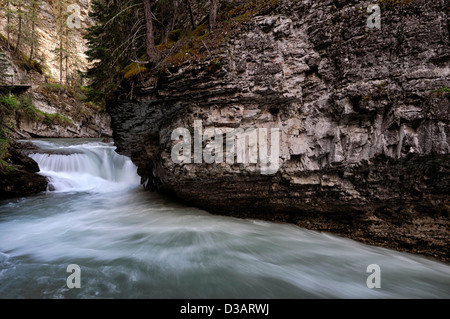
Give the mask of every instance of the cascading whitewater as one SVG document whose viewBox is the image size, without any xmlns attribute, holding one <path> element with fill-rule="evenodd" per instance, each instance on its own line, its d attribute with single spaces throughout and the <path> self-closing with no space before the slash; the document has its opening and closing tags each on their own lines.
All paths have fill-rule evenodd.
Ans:
<svg viewBox="0 0 450 319">
<path fill-rule="evenodd" d="M 449 298 L 450 267 L 445 264 L 418 256 L 365 245 L 348 239 L 302 229 L 294 225 L 216 216 L 135 186 L 139 181 L 135 167 L 130 160 L 114 153 L 114 145 L 83 140 L 33 141 L 41 149 L 33 155 L 42 169 L 41 173 L 51 180 L 50 193 L 0 202 L 0 298 L 128 298 L 182 299 L 193 298 L 241 299 L 296 298 Z M 80 270 L 80 289 L 68 286 L 68 265 L 77 265 Z M 380 271 L 380 288 L 369 286 L 372 266 L 377 266 Z"/>
<path fill-rule="evenodd" d="M 35 141 L 34 143 L 40 147 L 41 151 L 30 155 L 38 164 L 40 168 L 40 173 L 48 178 L 49 182 L 48 187 L 48 191 L 58 192 L 75 191 L 82 191 L 105 192 L 116 190 L 121 188 L 135 186 L 139 184 L 139 178 L 136 167 L 129 158 L 116 154 L 114 145 L 106 143 L 94 142 L 78 145 L 64 145 L 43 141 Z"/>
</svg>

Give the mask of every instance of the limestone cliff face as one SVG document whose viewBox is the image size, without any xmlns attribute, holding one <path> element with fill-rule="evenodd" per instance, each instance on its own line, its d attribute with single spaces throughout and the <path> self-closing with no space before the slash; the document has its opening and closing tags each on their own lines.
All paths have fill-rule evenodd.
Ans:
<svg viewBox="0 0 450 319">
<path fill-rule="evenodd" d="M 57 14 L 54 1 L 42 1 L 38 10 L 39 22 L 36 27 L 36 36 L 39 40 L 39 44 L 37 50 L 33 59 L 40 60 L 48 76 L 58 81 L 60 76 L 58 52 L 57 53 L 58 43 L 58 39 L 56 19 Z M 83 0 L 81 1 L 73 1 L 73 4 L 79 5 L 80 11 L 79 19 L 81 28 L 77 29 L 75 28 L 72 34 L 74 46 L 72 50 L 73 59 L 79 60 L 78 67 L 83 71 L 88 64 L 85 53 L 86 47 L 86 40 L 82 39 L 86 29 L 94 24 L 88 14 L 90 4 L 91 0 Z M 13 70 L 8 70 L 7 74 L 14 75 L 16 83 L 29 83 L 29 80 L 18 67 L 12 66 Z M 3 9 L 0 13 L 0 32 L 6 39 L 7 31 L 7 21 Z M 11 39 L 12 43 L 15 44 L 16 38 L 12 34 Z M 12 3 L 10 9 L 16 9 Z M 28 47 L 24 53 L 28 54 Z M 71 13 L 75 12 L 72 9 Z M 25 47 L 20 48 L 25 50 Z"/>
<path fill-rule="evenodd" d="M 30 100 L 29 106 L 36 110 L 31 116 L 12 115 L 10 119 L 4 119 L 0 122 L 7 123 L 15 138 L 20 139 L 34 137 L 61 138 L 86 138 L 111 136 L 110 119 L 108 115 L 89 103 L 85 103 L 78 92 L 69 89 L 60 94 L 58 87 L 60 72 L 59 58 L 57 49 L 59 45 L 56 20 L 57 10 L 54 1 L 42 1 L 38 11 L 40 21 L 36 26 L 36 35 L 39 43 L 32 59 L 38 61 L 42 70 L 42 74 L 30 69 L 24 65 L 22 54 L 27 57 L 29 53 L 29 46 L 22 43 L 18 54 L 6 45 L 7 27 L 7 21 L 4 12 L 0 12 L 0 35 L 5 39 L 0 39 L 0 50 L 5 56 L 7 62 L 5 73 L 7 77 L 0 79 L 0 85 L 24 84 L 31 86 L 26 92 L 22 92 L 22 97 Z M 87 48 L 86 41 L 83 37 L 87 28 L 94 24 L 88 13 L 90 0 L 84 0 L 74 4 L 79 6 L 80 28 L 74 28 L 71 32 L 71 63 L 76 64 L 77 71 L 85 71 L 89 65 L 85 53 Z M 11 35 L 11 45 L 17 45 L 15 31 Z M 66 72 L 64 63 L 62 74 L 65 80 Z M 75 87 L 81 84 L 77 82 L 70 83 Z M 50 120 L 56 116 L 61 120 Z M 11 9 L 16 9 L 11 3 Z M 75 73 L 74 66 L 71 71 Z M 44 112 L 47 116 L 43 117 Z"/>
<path fill-rule="evenodd" d="M 257 15 L 222 45 L 221 53 L 206 61 L 190 61 L 170 69 L 158 78 L 156 85 L 140 88 L 133 101 L 125 101 L 109 106 L 115 140 L 119 151 L 130 156 L 137 165 L 144 184 L 148 188 L 170 192 L 214 213 L 288 221 L 311 229 L 329 231 L 374 244 L 430 255 L 449 261 L 450 157 L 450 66 L 449 1 L 413 1 L 381 2 L 381 29 L 368 29 L 367 24 L 369 1 L 317 1 L 283 1 L 273 10 Z M 193 134 L 195 120 L 200 120 L 204 130 L 216 127 L 224 132 L 231 128 L 279 128 L 281 132 L 277 173 L 261 175 L 261 164 L 195 163 L 175 163 L 171 155 L 174 144 L 171 134 L 177 127 L 187 128 Z M 203 148 L 207 147 L 208 141 L 203 141 Z"/>
</svg>

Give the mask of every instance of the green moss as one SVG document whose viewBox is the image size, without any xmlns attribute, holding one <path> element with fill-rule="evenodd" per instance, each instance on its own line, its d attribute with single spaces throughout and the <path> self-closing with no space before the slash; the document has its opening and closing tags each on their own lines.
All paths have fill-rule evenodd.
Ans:
<svg viewBox="0 0 450 319">
<path fill-rule="evenodd" d="M 146 67 L 145 67 L 143 63 L 132 62 L 123 69 L 122 72 L 124 79 L 130 80 L 131 79 L 140 77 L 141 80 L 146 77 L 149 73 L 150 70 Z M 140 57 L 138 61 L 143 62 L 148 61 L 148 58 L 146 54 L 145 54 Z"/>
<path fill-rule="evenodd" d="M 176 48 L 174 53 L 170 52 L 170 55 L 165 57 L 160 66 L 162 68 L 173 66 L 177 66 L 187 60 L 201 60 L 213 58 L 222 43 L 226 42 L 231 35 L 239 30 L 239 26 L 243 23 L 253 18 L 258 12 L 267 11 L 278 4 L 281 0 L 254 0 L 243 3 L 226 3 L 218 15 L 216 28 L 213 34 L 209 33 L 208 22 L 203 23 L 187 34 L 177 39 Z M 214 72 L 221 69 L 220 61 L 213 61 L 210 67 L 210 71 Z"/>
<path fill-rule="evenodd" d="M 433 93 L 448 94 L 450 94 L 450 88 L 448 87 L 442 87 L 444 88 L 440 88 L 433 90 Z"/>
<path fill-rule="evenodd" d="M 175 54 L 168 57 L 165 61 L 166 62 L 171 65 L 178 65 L 185 61 L 193 52 L 192 48 L 186 47 L 184 48 L 183 48 Z"/>
<path fill-rule="evenodd" d="M 150 70 L 141 64 L 134 62 L 125 67 L 123 71 L 122 71 L 125 79 L 130 79 L 135 77 L 139 75 L 140 76 L 144 76 L 148 74 Z"/>
<path fill-rule="evenodd" d="M 169 49 L 176 43 L 174 42 L 169 41 L 166 43 L 160 43 L 160 44 L 156 46 L 156 49 L 161 52 L 162 51 L 167 50 L 165 49 Z"/>
<path fill-rule="evenodd" d="M 208 71 L 212 73 L 216 73 L 216 72 L 220 71 L 221 67 L 221 61 L 219 61 L 223 58 L 219 57 L 221 58 L 217 58 L 211 61 L 208 68 Z"/>
<path fill-rule="evenodd" d="M 57 113 L 55 114 L 51 114 L 39 111 L 44 117 L 43 122 L 44 124 L 51 125 L 61 125 L 63 126 L 74 123 L 73 122 L 73 121 L 67 117 Z"/>
<path fill-rule="evenodd" d="M 256 14 L 264 10 L 268 10 L 272 7 L 277 5 L 281 0 L 252 0 L 254 1 L 249 1 L 244 4 L 241 4 L 237 6 L 231 5 L 229 9 L 226 12 L 227 18 L 239 24 L 248 21 Z"/>
<path fill-rule="evenodd" d="M 70 118 L 57 113 L 54 114 L 43 112 L 37 109 L 33 104 L 31 96 L 24 95 L 19 98 L 20 104 L 20 108 L 19 106 L 18 112 L 23 116 L 29 119 L 34 121 L 41 122 L 47 125 L 59 125 L 66 126 L 74 123 Z"/>
<path fill-rule="evenodd" d="M 47 83 L 41 86 L 45 90 L 52 92 L 59 92 L 61 85 L 58 83 Z M 62 85 L 62 89 L 65 90 L 66 88 L 66 86 L 64 85 Z"/>
<path fill-rule="evenodd" d="M 381 83 L 376 86 L 376 90 L 378 94 L 380 94 L 385 91 L 388 85 L 388 83 L 387 82 L 383 82 Z"/>
<path fill-rule="evenodd" d="M 10 156 L 9 151 L 8 149 L 10 145 L 10 141 L 11 141 L 9 137 L 3 137 L 1 138 L 0 139 L 0 160 L 4 162 Z M 1 136 L 1 132 L 0 134 Z M 5 163 L 6 165 L 6 162 Z"/>
<path fill-rule="evenodd" d="M 30 68 L 31 69 L 37 72 L 42 75 L 44 74 L 45 70 L 44 66 L 41 63 L 34 60 L 30 60 L 32 61 L 28 64 Z"/>
<path fill-rule="evenodd" d="M 15 96 L 13 95 L 9 96 L 0 96 L 0 104 L 4 105 L 5 106 L 10 110 L 15 110 L 18 104 L 18 102 Z"/>
<path fill-rule="evenodd" d="M 190 36 L 193 37 L 200 37 L 205 35 L 208 34 L 208 27 L 206 22 L 197 27 L 197 28 L 192 31 L 191 30 Z"/>
</svg>

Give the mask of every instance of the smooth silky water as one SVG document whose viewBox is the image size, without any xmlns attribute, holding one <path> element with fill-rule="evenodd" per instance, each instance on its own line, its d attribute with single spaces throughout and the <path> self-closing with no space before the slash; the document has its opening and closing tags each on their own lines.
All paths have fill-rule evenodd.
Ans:
<svg viewBox="0 0 450 319">
<path fill-rule="evenodd" d="M 33 141 L 45 151 L 31 156 L 39 163 L 41 174 L 49 178 L 48 192 L 34 196 L 0 202 L 0 298 L 450 298 L 450 266 L 428 258 L 365 245 L 355 241 L 327 234 L 302 229 L 294 225 L 216 216 L 157 194 L 143 191 L 133 163 L 127 158 L 116 154 L 114 145 L 94 140 L 38 140 Z M 381 269 L 381 288 L 368 289 L 366 282 L 369 275 L 366 271 L 369 264 L 378 264 Z M 69 274 L 66 267 L 71 264 L 79 265 L 81 269 L 81 288 L 68 289 L 66 282 Z"/>
</svg>

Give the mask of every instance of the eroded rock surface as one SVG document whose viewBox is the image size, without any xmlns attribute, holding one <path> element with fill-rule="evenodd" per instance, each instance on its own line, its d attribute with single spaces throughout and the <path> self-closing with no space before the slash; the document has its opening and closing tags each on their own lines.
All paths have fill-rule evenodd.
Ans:
<svg viewBox="0 0 450 319">
<path fill-rule="evenodd" d="M 369 243 L 433 256 L 448 261 L 450 237 L 448 215 L 450 204 L 450 95 L 442 89 L 450 87 L 450 51 L 449 16 L 450 4 L 446 1 L 408 1 L 388 2 L 382 9 L 381 30 L 367 28 L 367 1 L 283 1 L 273 10 L 256 16 L 222 45 L 221 54 L 208 61 L 189 61 L 159 76 L 156 86 L 147 86 L 138 90 L 133 101 L 125 101 L 109 107 L 115 139 L 119 151 L 130 156 L 137 165 L 146 188 L 170 192 L 214 213 L 292 222 L 311 229 L 334 232 Z M 262 175 L 260 164 L 196 163 L 175 164 L 170 154 L 174 145 L 170 134 L 177 128 L 186 128 L 193 134 L 194 120 L 202 120 L 203 129 L 258 128 L 279 128 L 281 133 L 279 152 L 279 170 L 274 174 Z"/>
<path fill-rule="evenodd" d="M 38 164 L 28 156 L 30 146 L 33 147 L 31 143 L 22 144 L 22 143 L 13 142 L 9 148 L 9 155 L 7 165 L 2 164 L 0 167 L 0 200 L 9 198 L 26 196 L 36 194 L 45 191 L 48 183 L 46 177 L 37 174 L 40 170 Z"/>
</svg>

